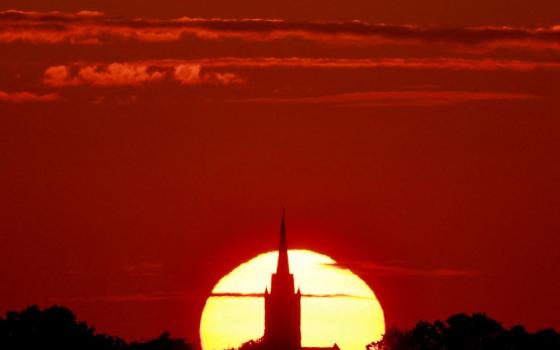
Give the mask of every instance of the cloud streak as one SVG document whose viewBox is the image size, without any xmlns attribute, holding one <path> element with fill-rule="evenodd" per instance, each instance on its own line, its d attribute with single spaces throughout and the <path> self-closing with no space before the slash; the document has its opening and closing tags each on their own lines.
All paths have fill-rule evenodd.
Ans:
<svg viewBox="0 0 560 350">
<path fill-rule="evenodd" d="M 235 85 L 247 83 L 246 79 L 230 71 L 224 72 L 221 70 L 290 68 L 303 69 L 399 69 L 467 71 L 496 71 L 501 70 L 523 72 L 539 70 L 560 70 L 560 62 L 539 62 L 515 60 L 436 58 L 419 59 L 413 58 L 348 59 L 344 58 L 261 57 L 248 58 L 234 57 L 219 57 L 210 59 L 177 60 L 168 59 L 105 63 L 78 63 L 46 67 L 43 76 L 43 83 L 48 86 L 58 88 L 83 85 L 100 86 L 137 86 L 167 80 L 175 81 L 185 86 L 198 85 Z M 312 103 L 313 99 L 306 99 L 301 102 Z"/>
<path fill-rule="evenodd" d="M 42 94 L 38 94 L 30 92 L 10 92 L 0 91 L 0 102 L 22 103 L 33 102 L 50 102 L 57 101 L 61 99 L 59 95 L 55 93 Z"/>
<path fill-rule="evenodd" d="M 176 66 L 182 64 L 198 65 L 210 68 L 308 68 L 335 69 L 389 69 L 393 68 L 408 69 L 430 69 L 453 70 L 489 71 L 498 70 L 524 71 L 543 70 L 560 70 L 560 62 L 544 62 L 517 60 L 479 59 L 445 58 L 368 58 L 364 59 L 356 58 L 318 58 L 296 57 L 218 57 L 214 58 L 186 60 L 157 60 L 139 61 L 145 64 L 156 66 Z"/>
<path fill-rule="evenodd" d="M 170 301 L 184 301 L 203 300 L 209 297 L 222 298 L 264 298 L 264 293 L 239 293 L 235 292 L 223 293 L 213 293 L 209 294 L 198 291 L 194 292 L 167 292 L 149 293 L 127 294 L 84 297 L 72 297 L 67 299 L 75 301 L 80 300 L 111 302 L 119 303 L 130 302 L 147 302 Z M 372 299 L 369 297 L 352 295 L 350 294 L 307 294 L 303 293 L 302 298 L 341 298 L 364 299 Z"/>
<path fill-rule="evenodd" d="M 50 44 L 64 43 L 73 44 L 97 44 L 119 40 L 128 40 L 146 42 L 169 42 L 181 40 L 185 36 L 194 36 L 206 39 L 234 38 L 251 41 L 294 38 L 326 42 L 356 42 L 360 44 L 376 45 L 389 43 L 408 44 L 444 43 L 466 46 L 481 46 L 491 49 L 500 48 L 551 49 L 560 50 L 560 26 L 526 28 L 522 27 L 459 27 L 455 28 L 399 25 L 375 24 L 357 21 L 337 22 L 293 22 L 277 19 L 246 19 L 194 18 L 184 17 L 168 19 L 111 17 L 98 12 L 84 11 L 73 13 L 20 11 L 11 10 L 0 12 L 0 42 L 6 43 L 19 42 Z"/>
<path fill-rule="evenodd" d="M 302 293 L 302 298 L 347 298 L 366 299 L 370 299 L 372 298 L 362 296 L 358 296 L 350 294 L 341 293 L 331 294 L 316 294 Z M 242 293 L 230 292 L 228 293 L 213 293 L 209 296 L 213 297 L 238 298 L 260 298 L 264 297 L 264 293 Z"/>
</svg>

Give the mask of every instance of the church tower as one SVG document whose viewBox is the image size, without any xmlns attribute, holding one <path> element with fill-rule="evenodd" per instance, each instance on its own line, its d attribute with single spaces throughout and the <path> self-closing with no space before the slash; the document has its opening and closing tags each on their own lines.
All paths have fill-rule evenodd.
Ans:
<svg viewBox="0 0 560 350">
<path fill-rule="evenodd" d="M 271 286 L 270 293 L 267 288 L 265 291 L 265 324 L 263 341 L 267 349 L 282 350 L 301 350 L 301 344 L 300 306 L 301 296 L 299 288 L 295 293 L 294 284 L 294 276 L 290 273 L 286 233 L 284 213 L 281 220 L 280 239 L 278 253 L 278 259 L 276 272 L 271 275 Z"/>
</svg>

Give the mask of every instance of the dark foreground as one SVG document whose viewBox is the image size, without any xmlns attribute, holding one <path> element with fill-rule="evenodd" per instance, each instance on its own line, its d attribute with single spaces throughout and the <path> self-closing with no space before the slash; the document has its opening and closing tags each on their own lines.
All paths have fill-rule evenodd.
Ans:
<svg viewBox="0 0 560 350">
<path fill-rule="evenodd" d="M 182 339 L 171 338 L 168 333 L 162 334 L 159 338 L 143 342 L 126 342 L 122 338 L 94 332 L 96 330 L 85 322 L 78 322 L 74 313 L 67 308 L 55 306 L 42 310 L 35 306 L 31 306 L 20 312 L 8 312 L 5 318 L 0 318 L 0 350 L 193 350 L 193 346 Z"/>
<path fill-rule="evenodd" d="M 519 325 L 511 328 L 505 328 L 499 323 L 483 314 L 459 314 L 449 317 L 446 322 L 439 321 L 431 322 L 421 321 L 411 330 L 389 329 L 382 340 L 365 346 L 367 350 L 560 350 L 560 333 L 552 329 L 541 330 L 533 333 L 526 331 L 524 327 Z M 5 350 L 157 350 L 195 350 L 196 346 L 182 339 L 170 337 L 168 333 L 162 334 L 159 338 L 143 342 L 127 342 L 118 337 L 95 332 L 95 329 L 84 322 L 77 321 L 74 312 L 64 307 L 55 306 L 42 310 L 35 306 L 31 306 L 20 312 L 8 312 L 5 317 L 0 318 L 0 349 Z M 250 342 L 243 347 L 251 348 Z"/>
<path fill-rule="evenodd" d="M 471 314 L 457 314 L 450 317 L 444 322 L 438 320 L 432 323 L 424 321 L 418 322 L 415 327 L 409 330 L 402 330 L 394 328 L 388 330 L 381 341 L 372 343 L 367 346 L 367 350 L 560 350 L 560 333 L 552 329 L 541 330 L 531 334 L 522 325 L 516 325 L 509 329 L 505 328 L 498 322 L 481 313 Z"/>
</svg>

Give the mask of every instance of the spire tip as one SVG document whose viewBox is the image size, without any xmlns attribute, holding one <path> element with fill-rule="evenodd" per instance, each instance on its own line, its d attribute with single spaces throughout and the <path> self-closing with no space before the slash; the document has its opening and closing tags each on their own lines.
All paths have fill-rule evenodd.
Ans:
<svg viewBox="0 0 560 350">
<path fill-rule="evenodd" d="M 286 208 L 282 207 L 282 215 L 281 219 L 280 238 L 279 247 L 278 254 L 279 252 L 277 268 L 277 273 L 284 272 L 290 273 L 289 272 L 288 252 L 286 235 L 285 216 L 285 209 Z"/>
</svg>

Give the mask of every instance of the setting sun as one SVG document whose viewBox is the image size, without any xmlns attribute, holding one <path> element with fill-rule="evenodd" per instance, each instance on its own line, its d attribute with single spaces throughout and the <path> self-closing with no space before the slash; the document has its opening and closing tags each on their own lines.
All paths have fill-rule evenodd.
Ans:
<svg viewBox="0 0 560 350">
<path fill-rule="evenodd" d="M 295 285 L 301 289 L 301 324 L 302 346 L 332 346 L 335 342 L 342 350 L 362 350 L 369 342 L 380 339 L 385 329 L 383 310 L 374 293 L 366 283 L 348 269 L 339 267 L 332 258 L 309 250 L 289 250 L 290 265 L 295 279 Z M 269 252 L 260 255 L 240 265 L 222 278 L 212 290 L 212 295 L 207 300 L 201 318 L 200 333 L 203 350 L 215 350 L 236 347 L 249 340 L 259 338 L 263 335 L 264 313 L 264 299 L 262 294 L 267 287 L 270 291 L 270 277 L 276 268 L 278 252 Z"/>
</svg>

